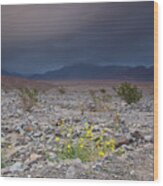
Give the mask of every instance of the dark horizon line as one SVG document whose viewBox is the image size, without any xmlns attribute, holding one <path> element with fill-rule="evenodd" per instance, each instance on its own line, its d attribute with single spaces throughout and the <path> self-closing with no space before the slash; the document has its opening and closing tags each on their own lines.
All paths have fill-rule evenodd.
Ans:
<svg viewBox="0 0 163 186">
<path fill-rule="evenodd" d="M 146 64 L 138 65 L 117 65 L 119 64 L 115 65 L 102 65 L 96 64 L 78 63 L 80 64 L 64 65 L 60 68 L 55 69 L 51 70 L 48 70 L 44 72 L 27 73 L 23 73 L 14 71 L 9 71 L 5 69 L 2 69 L 1 67 L 1 74 L 2 76 L 2 72 L 8 73 L 10 74 L 14 74 L 28 76 L 35 75 L 39 74 L 37 75 L 43 75 L 49 72 L 53 72 L 61 70 L 68 67 L 72 67 L 85 66 L 104 67 L 122 67 L 122 68 L 126 67 L 133 68 L 141 67 L 150 68 L 155 66 L 153 64 L 145 65 Z"/>
</svg>

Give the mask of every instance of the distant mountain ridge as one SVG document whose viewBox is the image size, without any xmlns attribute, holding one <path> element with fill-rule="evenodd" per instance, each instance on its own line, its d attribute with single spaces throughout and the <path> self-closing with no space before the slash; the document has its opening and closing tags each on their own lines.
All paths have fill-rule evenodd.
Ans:
<svg viewBox="0 0 163 186">
<path fill-rule="evenodd" d="M 2 75 L 13 76 L 23 77 L 36 80 L 73 80 L 77 79 L 82 80 L 104 79 L 117 80 L 126 80 L 147 81 L 153 81 L 154 79 L 154 67 L 152 66 L 148 67 L 144 66 L 138 66 L 134 67 L 128 66 L 116 66 L 112 65 L 108 66 L 100 66 L 89 64 L 76 64 L 78 65 L 66 66 L 58 70 L 50 71 L 47 72 L 43 74 L 35 74 L 31 76 L 24 76 L 19 74 L 13 73 L 13 74 L 6 71 L 2 71 Z"/>
</svg>

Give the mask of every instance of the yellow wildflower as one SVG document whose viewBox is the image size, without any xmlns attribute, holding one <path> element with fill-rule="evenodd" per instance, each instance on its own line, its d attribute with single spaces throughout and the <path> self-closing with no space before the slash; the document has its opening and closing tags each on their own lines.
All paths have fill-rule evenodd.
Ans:
<svg viewBox="0 0 163 186">
<path fill-rule="evenodd" d="M 114 139 L 109 139 L 111 140 L 107 143 L 110 145 L 108 145 L 110 150 L 112 151 L 110 152 L 114 152 L 115 148 L 115 145 L 116 143 Z"/>
<path fill-rule="evenodd" d="M 80 138 L 79 141 L 81 144 L 84 140 L 84 138 Z"/>
<path fill-rule="evenodd" d="M 92 135 L 92 131 L 91 130 L 87 130 L 86 133 L 86 137 L 91 137 Z"/>
<path fill-rule="evenodd" d="M 70 151 L 71 148 L 71 145 L 69 144 L 68 143 L 67 147 Z"/>
<path fill-rule="evenodd" d="M 90 137 L 91 142 L 93 139 L 93 133 Z"/>
<path fill-rule="evenodd" d="M 60 140 L 59 136 L 58 138 L 57 136 L 55 139 L 56 142 L 59 142 Z"/>
<path fill-rule="evenodd" d="M 117 142 L 113 139 L 110 139 L 110 143 L 115 144 Z"/>
<path fill-rule="evenodd" d="M 104 157 L 105 153 L 102 151 L 100 151 L 99 154 L 100 157 Z"/>
<path fill-rule="evenodd" d="M 89 126 L 87 121 L 86 123 L 85 121 L 85 126 L 86 130 L 87 130 Z"/>
<path fill-rule="evenodd" d="M 111 152 L 114 152 L 115 148 L 114 144 L 113 146 L 112 144 L 110 147 Z"/>
<path fill-rule="evenodd" d="M 104 128 L 101 132 L 102 136 L 107 130 L 107 128 Z"/>
<path fill-rule="evenodd" d="M 8 145 L 8 149 L 11 149 L 12 147 L 12 145 Z"/>
<path fill-rule="evenodd" d="M 110 141 L 106 141 L 106 145 L 109 146 L 110 145 Z"/>
<path fill-rule="evenodd" d="M 82 144 L 80 144 L 80 148 L 83 149 L 84 147 L 84 145 Z"/>
</svg>

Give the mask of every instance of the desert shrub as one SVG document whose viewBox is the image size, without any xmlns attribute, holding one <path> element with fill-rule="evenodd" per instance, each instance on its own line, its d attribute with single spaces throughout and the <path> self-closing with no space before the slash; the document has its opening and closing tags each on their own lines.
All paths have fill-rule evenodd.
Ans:
<svg viewBox="0 0 163 186">
<path fill-rule="evenodd" d="M 65 94 L 66 92 L 66 91 L 64 87 L 59 87 L 58 90 L 60 94 Z"/>
<path fill-rule="evenodd" d="M 114 89 L 115 91 L 118 96 L 129 104 L 138 102 L 142 97 L 142 91 L 138 89 L 136 85 L 133 85 L 129 83 L 126 82 L 119 85 L 119 86 L 115 88 L 114 86 Z"/>
<path fill-rule="evenodd" d="M 95 106 L 94 111 L 95 113 L 95 111 L 104 112 L 110 110 L 110 104 L 109 102 L 112 97 L 110 96 L 112 95 L 107 94 L 105 89 L 100 89 L 101 94 L 98 92 L 96 92 L 92 90 L 89 91 L 91 98 Z"/>
<path fill-rule="evenodd" d="M 38 97 L 38 91 L 36 89 L 24 88 L 22 89 L 20 89 L 20 96 L 22 99 L 23 103 L 23 107 L 26 111 L 30 111 L 32 107 L 36 104 L 38 100 L 37 95 Z"/>
<path fill-rule="evenodd" d="M 106 92 L 107 91 L 103 88 L 101 88 L 100 91 L 101 93 L 105 94 Z"/>
</svg>

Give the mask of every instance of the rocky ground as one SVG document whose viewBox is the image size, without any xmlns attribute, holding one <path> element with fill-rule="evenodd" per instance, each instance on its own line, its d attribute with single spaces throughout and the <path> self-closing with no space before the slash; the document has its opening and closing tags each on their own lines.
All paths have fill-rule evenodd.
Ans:
<svg viewBox="0 0 163 186">
<path fill-rule="evenodd" d="M 140 85 L 143 91 L 143 97 L 138 103 L 129 105 L 116 96 L 112 88 L 111 84 L 106 83 L 91 83 L 87 82 L 80 85 L 79 83 L 73 84 L 58 84 L 47 89 L 43 90 L 38 90 L 37 101 L 29 110 L 25 108 L 19 88 L 7 88 L 2 86 L 1 95 L 1 149 L 2 153 L 1 172 L 2 176 L 9 177 L 33 177 L 56 178 L 69 178 L 92 179 L 149 180 L 153 180 L 153 101 L 153 90 L 152 83 L 145 83 Z M 56 146 L 55 139 L 58 134 L 58 129 L 59 122 L 64 118 L 64 125 L 67 126 L 71 125 L 75 128 L 73 140 L 76 140 L 81 128 L 85 122 L 93 123 L 94 127 L 93 133 L 95 134 L 104 129 L 108 129 L 106 135 L 109 135 L 116 140 L 116 147 L 115 152 L 100 158 L 95 161 L 83 162 L 78 158 L 74 159 L 60 159 L 56 152 Z M 122 154 L 117 154 L 119 147 L 122 151 Z M 65 138 L 61 134 L 60 138 Z"/>
</svg>

